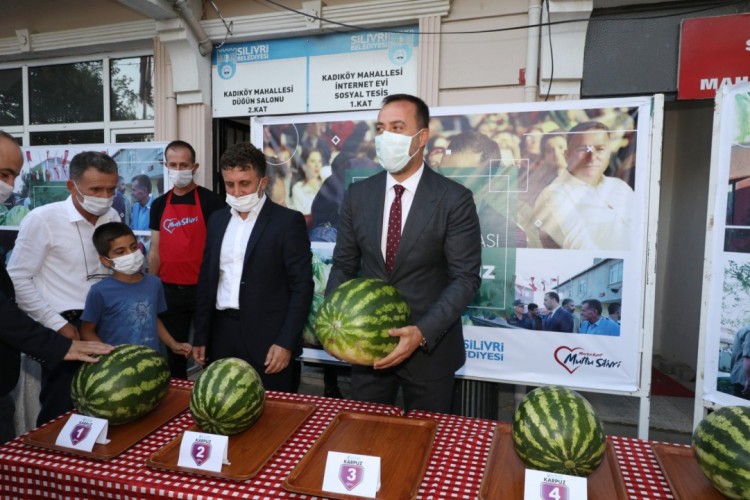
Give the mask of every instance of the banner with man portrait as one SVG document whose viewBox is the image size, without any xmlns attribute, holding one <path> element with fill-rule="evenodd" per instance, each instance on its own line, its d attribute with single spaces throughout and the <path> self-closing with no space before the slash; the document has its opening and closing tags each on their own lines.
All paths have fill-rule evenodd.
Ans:
<svg viewBox="0 0 750 500">
<path fill-rule="evenodd" d="M 652 97 L 620 99 L 432 108 L 425 159 L 433 169 L 473 190 L 481 227 L 482 261 L 480 289 L 462 316 L 467 362 L 458 374 L 466 378 L 537 384 L 555 383 L 584 388 L 634 392 L 640 388 L 641 347 L 645 331 L 651 336 L 651 318 L 643 318 L 647 273 L 647 225 L 656 220 L 655 207 L 649 207 L 654 171 L 650 166 L 654 114 L 663 112 Z M 380 171 L 373 140 L 377 111 L 359 112 L 256 118 L 250 123 L 253 141 L 269 158 L 269 173 L 278 185 L 276 201 L 300 210 L 306 217 L 313 247 L 316 296 L 305 337 L 305 358 L 332 359 L 315 347 L 313 315 L 322 298 L 335 244 L 339 209 L 347 185 Z M 295 195 L 304 190 L 308 197 L 303 205 Z"/>
</svg>

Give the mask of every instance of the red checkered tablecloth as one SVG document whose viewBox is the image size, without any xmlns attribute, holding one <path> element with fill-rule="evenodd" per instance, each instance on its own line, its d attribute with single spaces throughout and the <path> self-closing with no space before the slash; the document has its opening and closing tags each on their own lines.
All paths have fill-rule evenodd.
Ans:
<svg viewBox="0 0 750 500">
<path fill-rule="evenodd" d="M 314 403 L 317 409 L 255 477 L 247 481 L 231 481 L 190 474 L 153 469 L 144 465 L 147 458 L 194 423 L 187 411 L 171 420 L 145 439 L 115 458 L 105 461 L 92 460 L 61 452 L 37 448 L 23 444 L 20 437 L 0 448 L 0 495 L 4 498 L 111 498 L 137 499 L 163 497 L 176 498 L 209 499 L 229 498 L 256 499 L 312 498 L 287 492 L 280 485 L 337 414 L 343 410 L 390 415 L 402 415 L 401 409 L 397 407 L 313 396 L 287 394 L 268 391 L 267 398 L 272 399 Z M 441 499 L 474 500 L 478 494 L 497 422 L 487 420 L 426 412 L 413 411 L 407 417 L 432 419 L 439 423 L 428 466 L 419 490 L 419 499 Z M 651 450 L 651 442 L 621 437 L 608 437 L 614 447 L 630 499 L 669 499 L 673 498 Z M 190 387 L 192 382 L 172 381 L 173 386 Z"/>
<path fill-rule="evenodd" d="M 438 429 L 428 468 L 420 490 L 420 498 L 429 499 L 445 499 L 472 500 L 477 498 L 497 422 L 487 420 L 418 411 L 408 412 L 407 417 L 432 419 L 438 422 Z M 629 438 L 613 436 L 607 436 L 613 445 L 628 493 L 631 500 L 674 499 L 651 449 L 652 442 Z"/>
</svg>

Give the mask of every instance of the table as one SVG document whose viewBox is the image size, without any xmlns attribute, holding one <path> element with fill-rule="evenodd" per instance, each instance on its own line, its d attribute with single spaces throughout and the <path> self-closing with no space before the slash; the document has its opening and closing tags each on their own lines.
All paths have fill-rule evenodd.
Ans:
<svg viewBox="0 0 750 500">
<path fill-rule="evenodd" d="M 214 498 L 276 499 L 293 498 L 311 498 L 283 491 L 282 482 L 336 415 L 342 411 L 353 411 L 390 415 L 403 415 L 399 407 L 306 395 L 286 394 L 269 391 L 266 396 L 271 399 L 314 403 L 317 409 L 291 438 L 269 461 L 257 476 L 248 481 L 238 482 L 153 469 L 143 465 L 149 456 L 194 423 L 187 410 L 165 424 L 147 438 L 112 460 L 104 461 L 91 460 L 64 453 L 36 448 L 23 444 L 20 437 L 0 448 L 0 495 L 12 498 L 113 498 L 136 499 L 164 497 L 205 499 Z M 439 424 L 427 469 L 419 490 L 419 499 L 443 499 L 472 500 L 477 497 L 497 421 L 418 411 L 411 411 L 405 417 L 433 419 Z M 668 499 L 673 498 L 651 450 L 651 442 L 619 437 L 608 437 L 615 449 L 622 473 L 631 499 Z M 175 387 L 191 387 L 191 382 L 172 380 Z"/>
</svg>

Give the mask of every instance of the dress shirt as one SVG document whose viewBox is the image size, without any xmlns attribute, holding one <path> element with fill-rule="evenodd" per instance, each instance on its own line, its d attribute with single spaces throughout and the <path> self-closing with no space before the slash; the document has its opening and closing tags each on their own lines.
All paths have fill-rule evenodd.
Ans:
<svg viewBox="0 0 750 500">
<path fill-rule="evenodd" d="M 386 257 L 387 235 L 388 231 L 388 223 L 391 205 L 395 199 L 395 194 L 394 185 L 399 184 L 406 188 L 401 197 L 402 208 L 401 225 L 401 230 L 403 231 L 415 194 L 425 166 L 423 164 L 414 174 L 400 184 L 389 173 L 386 177 L 386 189 L 381 234 L 381 250 L 384 260 Z"/>
<path fill-rule="evenodd" d="M 91 238 L 96 227 L 112 221 L 120 221 L 120 217 L 114 209 L 99 217 L 95 225 L 91 224 L 77 211 L 70 196 L 66 200 L 45 205 L 34 209 L 22 220 L 13 252 L 6 270 L 13 280 L 18 306 L 34 319 L 53 330 L 58 330 L 68 322 L 59 313 L 69 310 L 83 310 L 89 287 L 111 273 L 100 262 Z"/>
<path fill-rule="evenodd" d="M 222 241 L 219 268 L 220 273 L 216 301 L 216 309 L 222 310 L 227 309 L 239 309 L 239 295 L 245 258 L 248 242 L 258 216 L 267 198 L 265 195 L 256 208 L 249 212 L 246 218 L 242 219 L 235 209 L 230 209 L 231 216 Z"/>
<path fill-rule="evenodd" d="M 150 213 L 151 206 L 154 200 L 154 197 L 150 195 L 148 201 L 145 206 L 141 206 L 141 204 L 137 202 L 133 203 L 131 211 L 131 218 L 130 227 L 134 230 L 142 230 L 149 231 Z"/>
<path fill-rule="evenodd" d="M 619 336 L 620 332 L 620 326 L 614 321 L 606 317 L 602 316 L 597 322 L 591 323 L 585 319 L 580 326 L 580 333 L 598 335 Z"/>
</svg>

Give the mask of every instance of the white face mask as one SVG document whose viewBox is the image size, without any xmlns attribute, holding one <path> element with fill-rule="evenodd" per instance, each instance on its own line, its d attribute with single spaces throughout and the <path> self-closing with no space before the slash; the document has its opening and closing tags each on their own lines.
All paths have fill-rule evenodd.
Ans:
<svg viewBox="0 0 750 500">
<path fill-rule="evenodd" d="M 84 210 L 93 215 L 100 216 L 106 214 L 113 204 L 114 197 L 102 198 L 82 194 L 76 183 L 74 182 L 76 189 L 83 199 L 84 200 L 78 199 L 79 203 Z"/>
<path fill-rule="evenodd" d="M 4 203 L 11 195 L 13 191 L 13 186 L 10 185 L 3 181 L 0 181 L 0 204 Z"/>
<path fill-rule="evenodd" d="M 257 192 L 238 197 L 236 197 L 227 193 L 226 200 L 227 204 L 238 212 L 245 213 L 252 211 L 259 204 L 262 199 L 261 192 L 261 184 L 260 184 Z"/>
<path fill-rule="evenodd" d="M 172 185 L 178 188 L 184 188 L 188 186 L 193 180 L 193 170 L 183 170 L 167 169 L 169 179 Z"/>
<path fill-rule="evenodd" d="M 111 259 L 107 258 L 112 262 L 112 269 L 113 269 L 124 274 L 131 275 L 135 274 L 141 271 L 144 263 L 144 258 L 143 253 L 139 250 L 134 251 L 136 252 Z"/>
<path fill-rule="evenodd" d="M 380 134 L 375 136 L 375 141 L 376 153 L 379 160 L 384 169 L 390 173 L 397 173 L 404 169 L 407 163 L 416 155 L 418 150 L 412 155 L 409 154 L 411 143 L 413 138 L 420 133 L 424 129 L 420 129 L 417 133 L 411 136 L 393 133 L 388 131 L 384 131 Z"/>
</svg>

